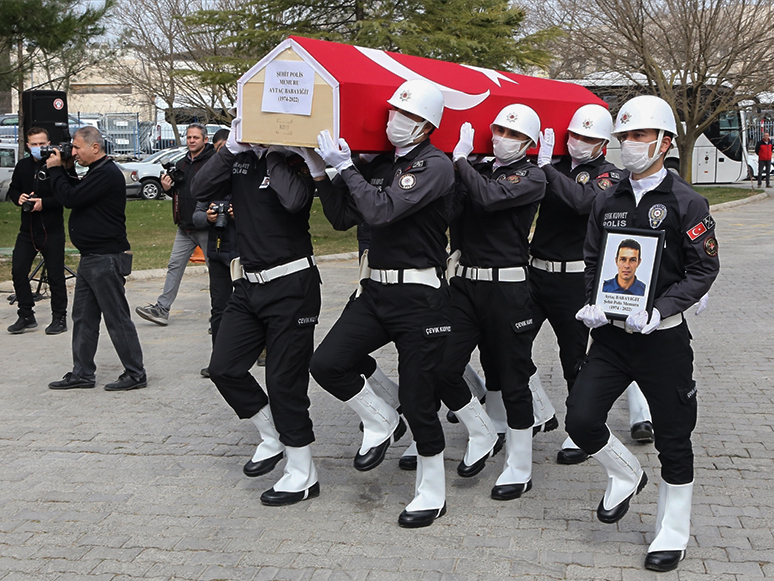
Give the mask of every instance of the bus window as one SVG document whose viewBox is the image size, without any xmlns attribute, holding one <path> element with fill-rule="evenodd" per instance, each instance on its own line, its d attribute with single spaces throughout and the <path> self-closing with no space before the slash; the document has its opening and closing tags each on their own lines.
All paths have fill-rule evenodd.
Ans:
<svg viewBox="0 0 774 581">
<path fill-rule="evenodd" d="M 740 118 L 739 112 L 733 111 L 729 111 L 721 114 L 719 118 L 703 133 L 723 154 L 735 161 L 743 161 L 743 148 Z"/>
</svg>

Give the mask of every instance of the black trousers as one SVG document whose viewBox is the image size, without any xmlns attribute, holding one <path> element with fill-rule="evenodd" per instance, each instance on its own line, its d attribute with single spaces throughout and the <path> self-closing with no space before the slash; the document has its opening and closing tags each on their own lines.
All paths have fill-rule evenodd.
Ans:
<svg viewBox="0 0 774 581">
<path fill-rule="evenodd" d="M 68 301 L 65 280 L 64 260 L 65 232 L 63 230 L 50 232 L 37 232 L 33 235 L 29 232 L 19 232 L 13 252 L 12 259 L 12 276 L 14 288 L 18 303 L 18 316 L 27 317 L 33 315 L 34 301 L 29 279 L 29 275 L 34 260 L 39 250 L 45 261 L 45 265 L 51 298 L 51 309 L 54 317 L 66 315 Z"/>
<path fill-rule="evenodd" d="M 85 255 L 81 257 L 77 273 L 72 312 L 73 326 L 72 330 L 73 372 L 78 376 L 85 379 L 94 379 L 96 370 L 94 359 L 98 345 L 100 322 L 103 317 L 112 343 L 125 369 L 133 378 L 138 379 L 145 374 L 141 347 L 125 294 L 125 278 L 120 273 L 120 254 L 106 254 L 104 255 Z"/>
<path fill-rule="evenodd" d="M 398 350 L 399 398 L 403 414 L 409 424 L 420 456 L 432 456 L 442 452 L 445 446 L 444 434 L 436 411 L 435 392 L 446 341 L 450 333 L 448 308 L 449 290 L 444 280 L 440 289 L 418 284 L 400 284 L 384 285 L 365 279 L 363 294 L 349 301 L 338 320 L 314 353 L 311 364 L 312 375 L 324 389 L 342 401 L 349 400 L 361 391 L 364 384 L 362 376 L 367 377 L 373 373 L 375 362 L 368 354 L 392 341 Z"/>
<path fill-rule="evenodd" d="M 470 393 L 462 377 L 473 350 L 478 345 L 481 356 L 481 363 L 485 374 L 487 389 L 502 392 L 503 400 L 506 409 L 509 427 L 516 429 L 526 429 L 533 425 L 532 395 L 529 389 L 529 378 L 536 370 L 531 358 L 533 315 L 528 282 L 476 282 L 456 276 L 451 282 L 452 295 L 450 312 L 452 333 L 448 341 L 443 364 L 439 370 L 441 381 L 440 392 L 441 398 L 451 409 L 455 409 L 446 401 L 453 393 L 467 393 L 467 398 L 462 406 L 470 400 Z"/>
<path fill-rule="evenodd" d="M 553 273 L 530 267 L 529 276 L 533 305 L 534 318 L 533 341 L 546 319 L 549 322 L 557 338 L 560 360 L 567 385 L 571 389 L 577 376 L 578 369 L 586 354 L 588 339 L 588 329 L 582 322 L 575 319 L 575 314 L 586 304 L 584 273 Z"/>
<path fill-rule="evenodd" d="M 214 346 L 220 326 L 224 311 L 229 300 L 232 294 L 233 286 L 231 276 L 230 267 L 219 260 L 211 258 L 208 265 L 209 283 L 209 289 L 211 301 L 211 310 L 210 323 L 212 331 L 212 341 Z"/>
<path fill-rule="evenodd" d="M 309 363 L 314 347 L 314 329 L 317 323 L 320 309 L 320 277 L 317 268 L 311 268 L 262 284 L 254 284 L 243 279 L 234 282 L 234 290 L 223 314 L 209 366 L 211 378 L 226 401 L 241 419 L 252 417 L 268 403 L 282 444 L 293 447 L 305 446 L 315 441 L 309 411 L 308 385 L 309 381 Z M 265 374 L 267 395 L 249 371 L 265 346 L 267 350 Z"/>
<path fill-rule="evenodd" d="M 610 408 L 632 381 L 636 381 L 649 404 L 655 433 L 655 444 L 662 467 L 661 474 L 664 481 L 671 484 L 685 484 L 693 481 L 693 458 L 691 434 L 696 425 L 697 413 L 696 385 L 692 378 L 693 356 L 687 323 L 683 322 L 680 326 L 643 335 L 608 325 L 592 331 L 593 342 L 567 401 L 566 430 L 575 443 L 588 454 L 596 453 L 607 444 L 610 433 L 605 423 Z"/>
<path fill-rule="evenodd" d="M 757 183 L 760 187 L 763 176 L 764 177 L 768 188 L 770 185 L 770 180 L 771 160 L 758 160 L 758 179 Z"/>
</svg>

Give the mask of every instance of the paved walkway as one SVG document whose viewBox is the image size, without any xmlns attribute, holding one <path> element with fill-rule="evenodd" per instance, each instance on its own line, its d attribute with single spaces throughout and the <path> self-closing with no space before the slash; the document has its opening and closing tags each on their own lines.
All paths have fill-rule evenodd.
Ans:
<svg viewBox="0 0 774 581">
<path fill-rule="evenodd" d="M 604 472 L 594 461 L 573 468 L 554 464 L 555 453 L 564 437 L 560 430 L 535 437 L 533 490 L 514 502 L 495 502 L 488 495 L 504 461 L 501 454 L 475 479 L 458 479 L 455 468 L 464 450 L 464 429 L 446 422 L 448 514 L 428 529 L 406 530 L 397 527 L 397 515 L 412 498 L 414 475 L 396 468 L 402 446 L 392 447 L 384 464 L 374 471 L 359 474 L 350 465 L 360 439 L 355 414 L 312 383 L 310 388 L 317 440 L 313 447 L 323 492 L 318 499 L 282 509 L 263 507 L 257 498 L 278 479 L 278 472 L 251 480 L 240 470 L 255 448 L 257 434 L 251 423 L 237 419 L 208 380 L 198 377 L 209 356 L 207 277 L 200 274 L 186 277 L 166 328 L 137 320 L 151 387 L 127 394 L 98 390 L 51 392 L 45 385 L 70 369 L 70 333 L 48 338 L 42 330 L 49 321 L 48 303 L 39 305 L 39 330 L 15 337 L 0 332 L 3 373 L 0 387 L 0 580 L 70 580 L 179 579 L 202 580 L 489 580 L 504 579 L 717 580 L 774 578 L 774 390 L 773 371 L 774 199 L 715 212 L 723 268 L 705 315 L 692 317 L 701 418 L 695 435 L 696 473 L 692 535 L 687 558 L 676 573 L 656 574 L 641 569 L 645 551 L 652 536 L 657 501 L 657 458 L 652 446 L 632 446 L 653 481 L 633 503 L 629 514 L 616 525 L 603 525 L 593 515 L 604 488 Z M 322 263 L 324 303 L 317 339 L 324 337 L 356 283 L 356 263 L 352 260 Z M 545 329 L 534 352 L 547 389 L 563 419 L 564 388 L 551 332 Z M 122 370 L 104 331 L 97 359 L 99 383 L 111 382 Z M 159 279 L 129 281 L 127 288 L 132 307 L 154 301 L 162 284 Z M 614 408 L 610 426 L 629 444 L 625 408 Z M 388 347 L 378 355 L 386 373 L 395 376 L 396 352 Z M 15 320 L 15 308 L 0 307 L 1 329 Z"/>
</svg>

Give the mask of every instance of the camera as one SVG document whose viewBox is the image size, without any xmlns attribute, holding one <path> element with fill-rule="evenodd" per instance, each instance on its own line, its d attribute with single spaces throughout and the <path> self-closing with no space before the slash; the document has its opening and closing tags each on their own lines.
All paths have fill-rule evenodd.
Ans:
<svg viewBox="0 0 774 581">
<path fill-rule="evenodd" d="M 221 229 L 226 228 L 229 216 L 228 214 L 229 202 L 221 201 L 216 202 L 211 202 L 210 209 L 214 210 L 217 214 L 216 220 L 213 227 Z"/>
<path fill-rule="evenodd" d="M 173 183 L 173 185 L 184 181 L 185 175 L 183 171 L 177 168 L 174 162 L 167 162 L 162 164 L 162 166 L 166 171 L 166 175 L 169 176 Z"/>
<path fill-rule="evenodd" d="M 31 212 L 34 207 L 35 203 L 36 197 L 30 197 L 30 198 L 21 204 L 22 210 L 24 212 Z"/>
<path fill-rule="evenodd" d="M 72 157 L 72 144 L 68 142 L 64 142 L 56 146 L 42 146 L 40 149 L 40 154 L 42 159 L 46 159 L 54 153 L 55 149 L 59 149 L 62 160 L 66 160 Z"/>
</svg>

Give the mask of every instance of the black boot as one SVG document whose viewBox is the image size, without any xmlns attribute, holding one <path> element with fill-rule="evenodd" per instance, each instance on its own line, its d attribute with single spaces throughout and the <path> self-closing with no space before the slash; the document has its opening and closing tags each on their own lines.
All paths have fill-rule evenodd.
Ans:
<svg viewBox="0 0 774 581">
<path fill-rule="evenodd" d="M 44 330 L 47 335 L 56 335 L 64 332 L 68 330 L 67 324 L 67 320 L 65 315 L 58 316 L 54 316 L 50 325 Z"/>
<path fill-rule="evenodd" d="M 9 333 L 14 334 L 19 334 L 23 333 L 27 329 L 37 328 L 37 323 L 34 314 L 25 317 L 20 315 L 18 319 L 14 324 L 10 325 L 7 329 Z"/>
</svg>

